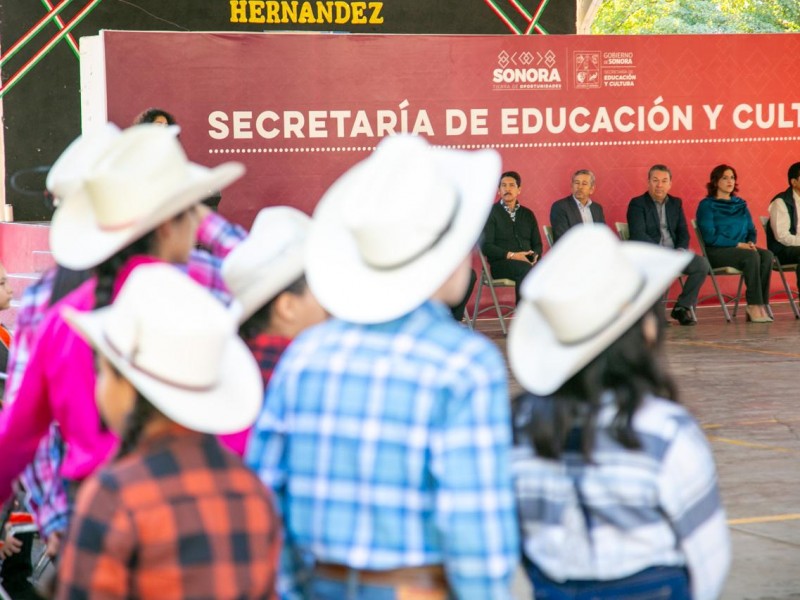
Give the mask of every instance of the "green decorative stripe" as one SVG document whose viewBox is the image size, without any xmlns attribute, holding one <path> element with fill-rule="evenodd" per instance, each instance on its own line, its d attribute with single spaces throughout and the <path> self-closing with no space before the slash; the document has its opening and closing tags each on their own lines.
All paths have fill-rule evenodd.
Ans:
<svg viewBox="0 0 800 600">
<path fill-rule="evenodd" d="M 46 26 L 54 18 L 70 4 L 73 0 L 64 0 L 54 10 L 46 15 L 24 36 L 14 44 L 9 49 L 0 59 L 0 66 L 4 65 L 11 58 Z"/>
<path fill-rule="evenodd" d="M 75 40 L 71 33 L 66 38 L 68 44 L 77 60 L 80 60 L 80 56 L 79 49 Z M 52 11 L 53 7 L 52 3 L 48 0 L 41 0 L 42 4 L 48 11 Z M 56 16 L 55 21 L 60 30 L 64 28 L 64 21 L 60 16 Z"/>
<path fill-rule="evenodd" d="M 485 2 L 497 15 L 513 32 L 519 35 L 523 32 L 509 19 L 505 13 L 497 4 L 494 0 L 485 0 Z"/>
</svg>

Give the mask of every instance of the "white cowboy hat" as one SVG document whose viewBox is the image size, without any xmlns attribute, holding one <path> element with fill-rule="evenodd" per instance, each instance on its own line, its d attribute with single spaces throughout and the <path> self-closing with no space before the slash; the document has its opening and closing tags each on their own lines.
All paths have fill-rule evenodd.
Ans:
<svg viewBox="0 0 800 600">
<path fill-rule="evenodd" d="M 117 368 L 122 375 L 149 401 L 168 418 L 190 429 L 213 434 L 233 433 L 244 430 L 254 422 L 262 405 L 263 385 L 259 369 L 250 351 L 236 333 L 237 324 L 231 313 L 205 289 L 173 266 L 162 263 L 138 266 L 129 276 L 113 304 L 91 312 L 81 312 L 71 308 L 64 308 L 64 316 L 69 324 Z"/>
<path fill-rule="evenodd" d="M 91 131 L 77 137 L 61 154 L 49 170 L 46 181 L 46 187 L 57 199 L 61 200 L 79 189 L 87 172 L 107 151 L 113 142 L 120 135 L 121 131 L 114 123 L 106 123 Z"/>
<path fill-rule="evenodd" d="M 226 285 L 241 307 L 240 322 L 245 320 L 303 275 L 305 247 L 311 219 L 302 211 L 286 206 L 264 208 L 258 213 L 247 238 L 234 248 L 223 261 L 222 275 Z"/>
<path fill-rule="evenodd" d="M 570 229 L 530 273 L 521 284 L 521 300 L 517 308 L 508 336 L 508 353 L 511 370 L 524 389 L 543 396 L 552 393 L 620 337 L 651 307 L 691 260 L 692 253 L 663 248 L 655 244 L 639 242 L 620 242 L 604 225 L 582 225 Z"/>
<path fill-rule="evenodd" d="M 434 148 L 419 136 L 397 135 L 384 139 L 370 156 L 350 169 L 329 188 L 315 210 L 307 247 L 306 275 L 310 288 L 322 306 L 334 316 L 356 323 L 376 323 L 389 321 L 410 312 L 434 294 L 474 246 L 487 219 L 495 194 L 500 171 L 500 157 L 493 149 L 471 152 Z"/>
<path fill-rule="evenodd" d="M 171 129 L 156 124 L 143 124 L 126 129 L 110 142 L 102 156 L 87 169 L 81 181 L 63 200 L 54 214 L 50 231 L 50 245 L 56 262 L 71 269 L 87 269 L 95 266 L 166 221 L 236 180 L 245 172 L 241 163 L 225 163 L 214 168 L 208 168 L 189 161 Z"/>
</svg>

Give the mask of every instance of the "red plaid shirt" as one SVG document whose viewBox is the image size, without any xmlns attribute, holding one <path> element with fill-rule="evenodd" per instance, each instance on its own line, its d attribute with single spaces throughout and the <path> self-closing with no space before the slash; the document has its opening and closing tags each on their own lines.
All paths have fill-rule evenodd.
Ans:
<svg viewBox="0 0 800 600">
<path fill-rule="evenodd" d="M 244 467 L 239 458 L 223 450 L 214 438 L 175 426 L 168 434 L 143 440 L 133 453 L 106 468 L 88 480 L 79 491 L 76 508 L 67 543 L 60 561 L 58 599 L 100 599 L 133 598 L 167 600 L 188 599 L 275 599 L 275 578 L 280 548 L 280 527 L 269 493 L 253 473 Z"/>
</svg>

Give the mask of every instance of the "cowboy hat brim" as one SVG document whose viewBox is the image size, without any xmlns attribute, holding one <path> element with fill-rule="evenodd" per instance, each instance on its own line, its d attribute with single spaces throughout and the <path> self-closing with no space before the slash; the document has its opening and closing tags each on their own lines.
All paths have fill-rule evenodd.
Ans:
<svg viewBox="0 0 800 600">
<path fill-rule="evenodd" d="M 657 302 L 663 293 L 691 260 L 691 252 L 671 251 L 650 243 L 638 242 L 623 242 L 621 252 L 644 277 L 644 285 L 638 294 L 608 326 L 590 338 L 579 343 L 565 344 L 559 341 L 549 323 L 533 302 L 526 300 L 525 290 L 537 287 L 537 275 L 541 277 L 544 263 L 533 269 L 522 285 L 522 299 L 517 308 L 509 333 L 507 346 L 510 366 L 512 372 L 522 387 L 535 394 L 548 395 L 559 389 L 566 381 L 600 354 L 627 331 L 643 314 Z M 562 269 L 570 265 L 560 265 Z"/>
<path fill-rule="evenodd" d="M 493 151 L 466 152 L 436 148 L 432 154 L 435 172 L 455 187 L 459 203 L 450 228 L 433 247 L 418 258 L 399 268 L 388 270 L 377 269 L 365 263 L 360 254 L 355 237 L 345 222 L 343 208 L 353 194 L 360 194 L 374 184 L 365 161 L 355 166 L 336 181 L 318 204 L 313 217 L 306 253 L 306 276 L 312 291 L 322 306 L 334 316 L 355 323 L 377 323 L 390 321 L 410 312 L 432 296 L 474 247 L 487 220 L 500 175 L 500 157 Z M 376 201 L 365 197 L 365 202 Z"/>
<path fill-rule="evenodd" d="M 202 391 L 184 389 L 165 382 L 138 369 L 111 347 L 104 333 L 106 320 L 114 305 L 90 312 L 82 312 L 71 309 L 64 309 L 64 318 L 89 344 L 110 361 L 119 372 L 150 402 L 163 414 L 180 425 L 196 431 L 213 434 L 228 434 L 243 431 L 254 423 L 260 411 L 263 401 L 263 385 L 260 373 L 251 353 L 243 341 L 236 336 L 229 337 L 221 354 L 220 379 L 213 388 Z"/>
<path fill-rule="evenodd" d="M 65 197 L 54 214 L 50 230 L 50 246 L 56 262 L 68 268 L 78 270 L 92 268 L 151 231 L 161 224 L 240 178 L 244 173 L 244 167 L 240 163 L 228 162 L 211 169 L 191 162 L 187 170 L 187 177 L 183 185 L 168 195 L 159 205 L 158 209 L 140 219 L 121 228 L 110 230 L 103 229 L 96 220 L 89 196 L 82 188 Z"/>
</svg>

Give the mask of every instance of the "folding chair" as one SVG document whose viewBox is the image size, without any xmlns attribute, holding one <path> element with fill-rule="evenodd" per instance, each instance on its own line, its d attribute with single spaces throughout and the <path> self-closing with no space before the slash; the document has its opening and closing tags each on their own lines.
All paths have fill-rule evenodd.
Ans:
<svg viewBox="0 0 800 600">
<path fill-rule="evenodd" d="M 552 249 L 554 244 L 553 237 L 553 231 L 552 226 L 548 225 L 543 225 L 543 232 L 549 248 Z"/>
<path fill-rule="evenodd" d="M 733 267 L 725 266 L 724 267 L 710 268 L 709 273 L 711 279 L 716 293 L 727 322 L 732 322 L 732 317 L 736 316 L 741 297 L 741 293 L 743 285 L 743 272 Z M 734 307 L 732 315 L 729 313 L 725 297 L 721 292 L 717 280 L 717 276 L 739 276 L 739 281 L 735 298 L 727 294 L 727 297 L 734 299 Z M 705 244 L 700 231 L 697 225 L 696 219 L 692 219 L 692 225 L 703 255 L 708 260 Z"/>
<path fill-rule="evenodd" d="M 619 237 L 623 241 L 630 241 L 630 234 L 629 227 L 627 222 L 615 222 L 615 227 Z"/>
<path fill-rule="evenodd" d="M 779 272 L 783 286 L 791 307 L 796 319 L 800 319 L 800 311 L 794 298 L 795 294 L 790 287 L 785 276 L 784 268 L 794 271 L 797 271 L 797 263 L 782 265 L 777 256 L 774 256 L 771 270 Z M 768 240 L 767 230 L 769 226 L 769 217 L 765 216 L 758 217 L 766 235 Z"/>
<path fill-rule="evenodd" d="M 479 314 L 491 309 L 492 307 L 480 308 L 481 293 L 484 286 L 488 286 L 493 302 L 493 307 L 499 320 L 503 335 L 507 335 L 507 328 L 504 319 L 514 313 L 515 306 L 501 305 L 498 300 L 495 288 L 515 288 L 516 284 L 513 280 L 504 278 L 492 278 L 486 258 L 479 248 L 478 252 L 481 264 L 481 272 L 479 278 L 470 328 L 474 329 Z M 506 313 L 502 312 L 505 308 Z"/>
</svg>

